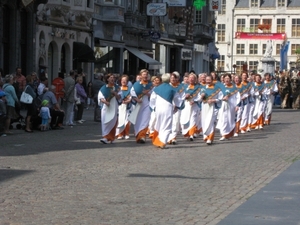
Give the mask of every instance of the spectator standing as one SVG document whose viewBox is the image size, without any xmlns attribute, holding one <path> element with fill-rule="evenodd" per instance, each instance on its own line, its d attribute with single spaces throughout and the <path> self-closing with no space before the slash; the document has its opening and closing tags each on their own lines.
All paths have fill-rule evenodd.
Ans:
<svg viewBox="0 0 300 225">
<path fill-rule="evenodd" d="M 83 112 L 86 99 L 87 99 L 87 95 L 84 88 L 82 84 L 83 82 L 83 77 L 79 76 L 80 77 L 77 77 L 75 88 L 76 90 L 76 94 L 80 99 L 80 104 L 77 104 L 77 113 L 75 121 L 78 123 L 83 123 L 84 121 L 82 119 Z"/>
<path fill-rule="evenodd" d="M 89 106 L 93 106 L 94 104 L 94 95 L 92 85 L 93 85 L 91 81 L 90 81 L 87 86 L 87 108 L 88 110 Z"/>
<path fill-rule="evenodd" d="M 44 76 L 43 75 L 40 79 L 40 82 L 38 86 L 37 91 L 38 96 L 39 96 L 43 95 L 47 90 L 48 92 L 48 79 Z"/>
<path fill-rule="evenodd" d="M 6 136 L 6 135 L 4 132 L 3 134 L 5 125 L 6 117 L 6 109 L 5 98 L 6 100 L 5 96 L 6 96 L 5 92 L 1 91 L 0 92 L 0 136 Z"/>
<path fill-rule="evenodd" d="M 64 90 L 65 94 L 63 100 L 63 105 L 65 113 L 65 120 L 64 124 L 69 125 L 70 121 L 74 118 L 70 118 L 72 117 L 72 113 L 74 109 L 75 97 L 74 99 L 75 91 L 75 79 L 74 81 L 75 75 L 76 75 L 74 70 L 71 70 L 69 76 L 67 76 L 64 80 Z"/>
<path fill-rule="evenodd" d="M 50 89 L 46 92 L 45 92 L 43 96 L 42 101 L 47 100 L 49 105 L 50 114 L 52 119 L 50 125 L 52 129 L 63 129 L 62 125 L 64 117 L 65 114 L 63 110 L 61 110 L 60 105 L 57 100 L 54 93 L 56 89 L 57 88 L 53 85 L 51 85 Z M 74 96 L 73 97 L 74 99 Z"/>
<path fill-rule="evenodd" d="M 31 129 L 31 117 L 34 116 L 34 115 L 36 111 L 34 104 L 34 100 L 32 103 L 28 104 L 26 104 L 27 111 L 26 124 L 25 132 L 32 133 L 33 131 Z M 36 94 L 34 90 L 33 82 L 33 78 L 32 75 L 28 75 L 27 74 L 26 79 L 27 84 L 24 91 L 28 94 L 34 99 L 36 98 Z"/>
<path fill-rule="evenodd" d="M 93 81 L 92 88 L 94 96 L 94 101 L 95 105 L 94 112 L 94 121 L 99 122 L 101 119 L 101 111 L 99 106 L 98 105 L 98 94 L 101 88 L 101 87 L 105 85 L 105 82 L 102 81 L 103 75 L 102 73 L 97 73 L 94 78 L 96 79 Z"/>
<path fill-rule="evenodd" d="M 6 110 L 7 114 L 4 132 L 6 134 L 13 134 L 9 130 L 11 119 L 13 119 L 16 117 L 15 106 L 20 104 L 16 94 L 15 88 L 13 87 L 14 77 L 13 75 L 6 75 L 5 79 L 5 83 L 3 86 L 3 90 L 5 91 L 6 95 L 6 104 L 7 102 Z"/>
<path fill-rule="evenodd" d="M 17 67 L 16 70 L 16 78 L 15 80 L 18 84 L 17 88 L 16 93 L 18 97 L 19 100 L 20 98 L 20 97 L 25 88 L 26 84 L 26 79 L 24 75 L 22 75 L 22 69 L 19 67 Z"/>
</svg>

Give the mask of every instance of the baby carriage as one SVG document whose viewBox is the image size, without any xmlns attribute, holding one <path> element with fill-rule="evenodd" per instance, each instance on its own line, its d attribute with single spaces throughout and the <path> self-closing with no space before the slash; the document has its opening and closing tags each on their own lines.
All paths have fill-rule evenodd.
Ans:
<svg viewBox="0 0 300 225">
<path fill-rule="evenodd" d="M 10 129 L 13 129 L 14 122 L 15 123 L 17 124 L 15 125 L 16 129 L 25 129 L 26 125 L 25 119 L 21 114 L 17 114 L 15 118 L 16 119 L 11 119 Z"/>
</svg>

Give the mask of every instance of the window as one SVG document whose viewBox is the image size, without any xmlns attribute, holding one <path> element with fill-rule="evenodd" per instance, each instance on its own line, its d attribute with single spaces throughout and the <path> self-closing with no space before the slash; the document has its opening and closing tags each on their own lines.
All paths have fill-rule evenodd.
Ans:
<svg viewBox="0 0 300 225">
<path fill-rule="evenodd" d="M 251 7 L 258 7 L 258 0 L 251 0 Z"/>
<path fill-rule="evenodd" d="M 237 27 L 236 31 L 239 32 L 243 32 L 243 30 L 245 27 L 245 19 L 237 19 Z"/>
<path fill-rule="evenodd" d="M 300 49 L 300 44 L 292 44 L 291 47 L 291 53 L 292 55 L 296 55 L 296 50 L 299 49 Z"/>
<path fill-rule="evenodd" d="M 281 45 L 282 44 L 276 44 L 276 55 L 280 55 Z"/>
<path fill-rule="evenodd" d="M 262 47 L 262 55 L 265 54 L 266 50 L 266 44 L 263 44 Z"/>
<path fill-rule="evenodd" d="M 258 54 L 258 44 L 250 44 L 249 47 L 249 54 L 254 55 L 254 54 Z"/>
<path fill-rule="evenodd" d="M 249 61 L 249 70 L 251 71 L 256 70 L 257 72 L 258 66 L 258 61 Z"/>
<path fill-rule="evenodd" d="M 285 22 L 286 24 L 285 20 L 286 19 L 277 19 L 277 33 L 285 33 Z"/>
<path fill-rule="evenodd" d="M 253 32 L 257 32 L 258 31 L 258 27 L 260 20 L 261 19 L 250 19 L 250 31 Z"/>
<path fill-rule="evenodd" d="M 235 63 L 236 67 L 236 74 L 241 74 L 243 71 L 243 66 L 244 62 L 242 61 L 236 61 L 236 65 Z"/>
<path fill-rule="evenodd" d="M 263 26 L 260 28 L 263 28 L 263 32 L 266 33 L 271 33 L 272 25 L 272 19 L 263 19 L 262 22 L 263 23 L 258 26 Z"/>
<path fill-rule="evenodd" d="M 299 37 L 300 35 L 300 19 L 292 19 L 292 37 Z"/>
<path fill-rule="evenodd" d="M 225 40 L 225 28 L 226 28 L 225 24 L 218 24 L 218 25 L 217 40 L 221 42 L 224 42 Z"/>
<path fill-rule="evenodd" d="M 196 10 L 195 13 L 195 23 L 202 23 L 202 10 Z"/>
<path fill-rule="evenodd" d="M 237 44 L 236 47 L 236 54 L 244 54 L 245 52 L 245 44 Z"/>
<path fill-rule="evenodd" d="M 277 4 L 278 7 L 284 7 L 285 5 L 285 0 L 276 0 L 278 1 Z"/>
<path fill-rule="evenodd" d="M 226 0 L 222 0 L 221 9 L 221 10 L 220 14 L 224 14 L 222 15 L 226 14 Z"/>
<path fill-rule="evenodd" d="M 217 62 L 217 70 L 220 71 L 225 71 L 225 56 L 224 55 L 220 55 L 220 57 Z"/>
</svg>

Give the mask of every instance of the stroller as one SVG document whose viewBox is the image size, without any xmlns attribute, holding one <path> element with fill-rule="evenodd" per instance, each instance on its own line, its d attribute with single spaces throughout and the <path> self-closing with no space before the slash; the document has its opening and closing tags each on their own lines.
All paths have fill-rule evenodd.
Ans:
<svg viewBox="0 0 300 225">
<path fill-rule="evenodd" d="M 18 123 L 14 126 L 18 129 L 25 129 L 26 125 L 25 118 L 21 115 L 20 111 L 20 107 L 18 106 L 16 106 L 15 110 L 15 114 L 14 119 L 11 119 L 10 125 L 10 129 L 13 129 L 13 124 L 16 123 Z"/>
</svg>

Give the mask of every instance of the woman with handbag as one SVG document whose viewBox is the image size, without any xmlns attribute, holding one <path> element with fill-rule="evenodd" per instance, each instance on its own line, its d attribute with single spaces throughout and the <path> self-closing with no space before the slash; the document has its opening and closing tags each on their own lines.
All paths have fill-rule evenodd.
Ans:
<svg viewBox="0 0 300 225">
<path fill-rule="evenodd" d="M 34 104 L 34 100 L 36 97 L 36 95 L 33 82 L 34 81 L 32 75 L 28 75 L 27 74 L 26 79 L 27 84 L 24 90 L 24 92 L 28 94 L 32 97 L 33 101 L 31 103 L 25 104 L 27 109 L 27 113 L 26 122 L 25 132 L 31 133 L 33 132 L 31 129 L 31 118 L 36 112 L 35 106 Z"/>
<path fill-rule="evenodd" d="M 15 110 L 15 106 L 20 104 L 16 94 L 15 90 L 12 84 L 14 83 L 14 76 L 12 75 L 6 75 L 5 78 L 5 83 L 3 86 L 3 90 L 5 91 L 6 95 L 6 116 L 7 116 L 5 124 L 5 128 L 4 133 L 7 134 L 11 134 L 13 133 L 9 131 L 10 124 L 12 119 L 15 119 L 16 114 Z"/>
</svg>

